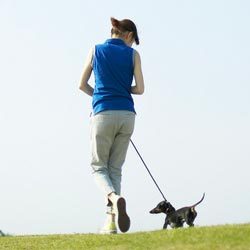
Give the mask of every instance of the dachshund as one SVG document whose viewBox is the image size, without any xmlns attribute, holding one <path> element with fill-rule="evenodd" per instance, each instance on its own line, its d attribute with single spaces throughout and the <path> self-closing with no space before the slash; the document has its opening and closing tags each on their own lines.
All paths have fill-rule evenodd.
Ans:
<svg viewBox="0 0 250 250">
<path fill-rule="evenodd" d="M 155 208 L 150 211 L 151 214 L 165 213 L 166 215 L 165 222 L 163 226 L 163 229 L 167 229 L 168 224 L 172 228 L 176 228 L 183 227 L 184 223 L 185 223 L 191 227 L 194 226 L 194 221 L 197 215 L 197 212 L 195 211 L 195 207 L 202 202 L 205 196 L 204 192 L 203 195 L 200 201 L 191 206 L 181 208 L 177 210 L 172 206 L 170 202 L 164 201 L 160 202 Z"/>
</svg>

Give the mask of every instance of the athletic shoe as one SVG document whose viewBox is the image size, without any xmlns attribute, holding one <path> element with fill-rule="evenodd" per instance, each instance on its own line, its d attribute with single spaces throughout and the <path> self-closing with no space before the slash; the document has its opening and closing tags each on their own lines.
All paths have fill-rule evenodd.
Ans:
<svg viewBox="0 0 250 250">
<path fill-rule="evenodd" d="M 130 219 L 128 215 L 127 216 L 126 207 L 126 202 L 124 198 L 119 196 L 118 195 L 116 202 L 116 204 L 114 204 L 115 210 L 118 217 L 118 224 L 120 231 L 124 233 L 128 231 L 130 227 Z"/>
<path fill-rule="evenodd" d="M 110 222 L 110 223 L 106 225 L 100 230 L 100 234 L 117 234 L 117 230 L 116 226 L 114 222 Z"/>
<path fill-rule="evenodd" d="M 100 231 L 100 234 L 116 234 L 117 232 L 117 230 L 115 222 L 115 215 L 116 214 L 107 212 L 108 215 L 104 226 Z"/>
</svg>

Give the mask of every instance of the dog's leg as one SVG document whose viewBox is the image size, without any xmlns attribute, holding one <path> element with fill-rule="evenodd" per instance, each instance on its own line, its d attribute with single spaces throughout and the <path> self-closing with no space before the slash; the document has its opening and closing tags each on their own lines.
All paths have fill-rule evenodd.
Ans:
<svg viewBox="0 0 250 250">
<path fill-rule="evenodd" d="M 167 227 L 169 223 L 168 218 L 166 216 L 165 222 L 163 226 L 163 229 L 167 229 Z"/>
<path fill-rule="evenodd" d="M 194 227 L 194 222 L 193 224 L 194 220 L 187 220 L 186 222 L 189 227 Z"/>
<path fill-rule="evenodd" d="M 197 213 L 193 208 L 191 211 L 190 209 L 190 213 L 189 211 L 186 221 L 186 223 L 191 227 L 195 226 L 194 225 L 194 223 L 193 223 L 197 215 Z"/>
</svg>

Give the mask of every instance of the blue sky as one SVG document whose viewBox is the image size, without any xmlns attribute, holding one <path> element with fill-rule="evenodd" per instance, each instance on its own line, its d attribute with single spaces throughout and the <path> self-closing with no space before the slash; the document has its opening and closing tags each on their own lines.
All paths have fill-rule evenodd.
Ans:
<svg viewBox="0 0 250 250">
<path fill-rule="evenodd" d="M 120 19 L 131 18 L 137 25 L 141 44 L 135 47 L 141 56 L 146 88 L 145 94 L 134 98 L 137 112 L 136 125 L 133 139 L 143 157 L 166 197 L 177 208 L 195 203 L 206 192 L 205 201 L 197 207 L 198 215 L 196 222 L 198 226 L 249 222 L 250 203 L 247 198 L 250 190 L 249 176 L 250 156 L 250 35 L 249 31 L 250 17 L 250 1 L 213 1 L 167 1 L 159 0 L 143 2 L 127 1 L 62 1 L 0 0 L 0 28 L 1 32 L 0 61 L 1 72 L 0 77 L 0 188 L 1 192 L 0 229 L 13 234 L 76 233 L 96 233 L 104 222 L 105 210 L 102 194 L 93 181 L 89 164 L 90 155 L 89 144 L 89 114 L 91 110 L 91 98 L 80 92 L 78 88 L 82 67 L 89 49 L 98 43 L 104 42 L 110 35 L 110 16 Z M 161 229 L 165 215 L 151 215 L 147 212 L 163 199 L 131 146 L 130 146 L 123 172 L 123 194 L 127 199 L 129 213 L 132 220 L 131 232 Z M 89 83 L 94 83 L 93 77 Z"/>
</svg>

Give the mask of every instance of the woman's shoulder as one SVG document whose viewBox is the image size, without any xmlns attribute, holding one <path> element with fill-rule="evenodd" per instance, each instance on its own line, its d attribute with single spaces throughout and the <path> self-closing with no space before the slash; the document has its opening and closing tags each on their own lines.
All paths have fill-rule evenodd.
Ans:
<svg viewBox="0 0 250 250">
<path fill-rule="evenodd" d="M 134 59 L 140 59 L 140 55 L 138 51 L 134 49 L 133 53 L 134 57 Z"/>
</svg>

